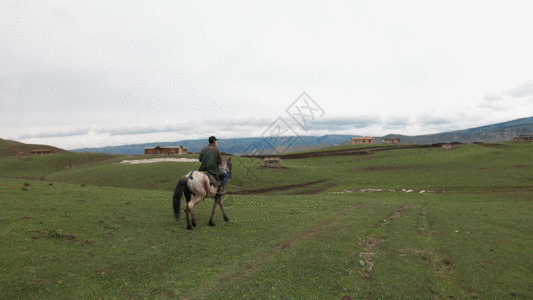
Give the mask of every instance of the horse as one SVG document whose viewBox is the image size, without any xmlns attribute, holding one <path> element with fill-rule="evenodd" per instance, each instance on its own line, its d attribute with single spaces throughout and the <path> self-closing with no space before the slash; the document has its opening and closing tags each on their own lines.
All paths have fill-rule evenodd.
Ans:
<svg viewBox="0 0 533 300">
<path fill-rule="evenodd" d="M 197 223 L 196 219 L 196 215 L 194 211 L 194 207 L 197 203 L 206 198 L 214 198 L 215 200 L 211 217 L 209 221 L 209 226 L 216 226 L 214 220 L 214 216 L 218 205 L 222 211 L 224 220 L 229 222 L 229 219 L 224 210 L 224 207 L 221 202 L 222 195 L 217 193 L 218 191 L 218 186 L 211 185 L 211 181 L 207 175 L 200 171 L 192 171 L 181 177 L 175 189 L 173 197 L 173 208 L 176 221 L 178 222 L 180 218 L 181 202 L 181 198 L 184 193 L 186 201 L 185 213 L 187 220 L 187 229 L 192 230 L 196 227 Z M 232 167 L 231 158 L 227 159 L 223 159 L 222 163 L 218 167 L 227 172 L 232 178 Z M 192 223 L 190 219 L 189 214 L 192 216 Z M 191 195 L 195 196 L 191 199 Z"/>
</svg>

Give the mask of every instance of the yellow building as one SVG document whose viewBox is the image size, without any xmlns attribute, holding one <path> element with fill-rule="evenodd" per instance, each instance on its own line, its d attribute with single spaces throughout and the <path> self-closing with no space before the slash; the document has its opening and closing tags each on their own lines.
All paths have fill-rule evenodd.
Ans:
<svg viewBox="0 0 533 300">
<path fill-rule="evenodd" d="M 400 144 L 401 141 L 400 138 L 384 138 L 383 140 L 382 138 L 382 143 L 385 144 Z"/>
<path fill-rule="evenodd" d="M 372 137 L 352 137 L 350 141 L 350 145 L 368 144 L 374 144 L 374 138 Z"/>
</svg>

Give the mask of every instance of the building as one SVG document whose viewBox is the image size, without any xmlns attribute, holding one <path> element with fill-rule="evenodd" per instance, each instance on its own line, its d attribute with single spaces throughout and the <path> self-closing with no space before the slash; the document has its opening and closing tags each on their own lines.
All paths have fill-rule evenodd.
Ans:
<svg viewBox="0 0 533 300">
<path fill-rule="evenodd" d="M 387 144 L 400 144 L 400 138 L 384 138 L 383 140 L 382 138 L 382 143 Z"/>
<path fill-rule="evenodd" d="M 53 154 L 53 151 L 50 149 L 38 149 L 34 150 L 31 150 L 31 154 L 36 155 L 48 155 Z"/>
<path fill-rule="evenodd" d="M 184 146 L 178 145 L 180 146 L 161 146 L 149 147 L 145 148 L 145 154 L 148 155 L 164 155 L 175 154 L 179 155 L 183 154 L 187 154 L 187 148 L 182 147 Z"/>
<path fill-rule="evenodd" d="M 350 141 L 350 145 L 368 144 L 374 144 L 374 138 L 372 137 L 352 137 Z"/>
<path fill-rule="evenodd" d="M 521 135 L 513 137 L 513 141 L 518 142 L 532 142 L 533 140 L 533 135 Z"/>
<path fill-rule="evenodd" d="M 267 168 L 281 168 L 281 160 L 277 157 L 266 157 L 264 160 L 266 169 Z"/>
</svg>

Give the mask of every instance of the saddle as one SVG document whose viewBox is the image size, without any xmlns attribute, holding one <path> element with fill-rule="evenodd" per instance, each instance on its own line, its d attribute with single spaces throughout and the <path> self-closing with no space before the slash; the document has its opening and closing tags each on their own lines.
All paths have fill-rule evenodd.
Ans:
<svg viewBox="0 0 533 300">
<path fill-rule="evenodd" d="M 221 183 L 222 182 L 218 180 L 213 176 L 206 171 L 198 171 L 196 172 L 200 172 L 204 174 L 209 178 L 210 184 L 212 186 L 217 188 L 218 189 Z M 192 174 L 197 170 L 195 170 L 191 172 L 188 178 L 191 179 L 193 179 Z"/>
</svg>

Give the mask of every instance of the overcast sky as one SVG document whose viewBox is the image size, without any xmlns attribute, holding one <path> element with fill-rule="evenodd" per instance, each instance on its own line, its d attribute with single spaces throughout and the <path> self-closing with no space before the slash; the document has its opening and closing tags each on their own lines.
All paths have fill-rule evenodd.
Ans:
<svg viewBox="0 0 533 300">
<path fill-rule="evenodd" d="M 210 134 L 222 138 L 258 136 L 271 133 L 278 126 L 298 135 L 346 134 L 379 136 L 391 133 L 417 135 L 462 129 L 533 116 L 533 55 L 531 1 L 175 1 L 72 1 L 43 1 L 1 0 L 0 5 L 0 138 L 28 143 L 47 144 L 66 149 L 207 138 Z"/>
</svg>

